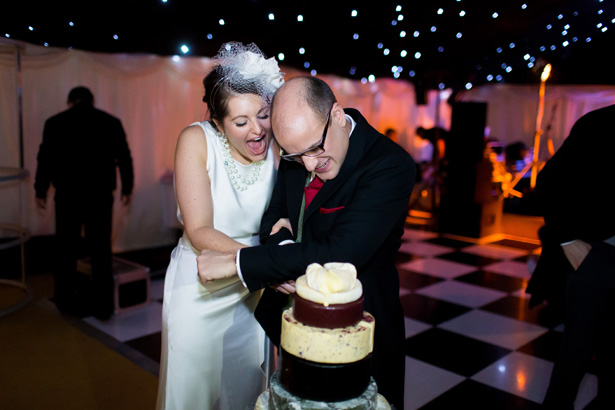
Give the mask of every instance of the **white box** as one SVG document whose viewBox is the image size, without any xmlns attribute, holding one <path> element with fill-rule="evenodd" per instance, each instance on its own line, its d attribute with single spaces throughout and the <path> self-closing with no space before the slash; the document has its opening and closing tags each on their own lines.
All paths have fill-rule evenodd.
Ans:
<svg viewBox="0 0 615 410">
<path fill-rule="evenodd" d="M 114 283 L 114 312 L 117 314 L 129 311 L 143 307 L 150 303 L 150 269 L 142 265 L 114 256 L 112 259 L 112 271 Z M 91 274 L 91 258 L 87 257 L 77 261 L 77 270 L 82 273 L 87 274 Z M 124 296 L 122 290 L 127 290 L 132 287 L 137 293 L 137 299 Z"/>
</svg>

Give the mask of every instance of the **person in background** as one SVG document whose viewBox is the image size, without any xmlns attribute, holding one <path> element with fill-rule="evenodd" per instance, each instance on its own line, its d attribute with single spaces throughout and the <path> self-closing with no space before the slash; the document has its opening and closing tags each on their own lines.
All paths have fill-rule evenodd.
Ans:
<svg viewBox="0 0 615 410">
<path fill-rule="evenodd" d="M 424 128 L 418 127 L 416 131 L 416 135 L 418 136 L 421 141 L 421 145 L 418 157 L 417 158 L 417 162 L 425 167 L 432 164 L 432 162 L 434 159 L 434 139 L 429 137 L 426 133 Z"/>
<path fill-rule="evenodd" d="M 399 135 L 397 130 L 393 128 L 388 128 L 387 130 L 386 128 L 385 134 L 388 138 L 397 143 L 399 143 L 398 139 L 398 135 Z"/>
<path fill-rule="evenodd" d="M 38 162 L 34 186 L 37 206 L 40 210 L 46 210 L 48 190 L 52 184 L 55 189 L 56 263 L 54 270 L 54 301 L 59 310 L 70 313 L 86 312 L 88 307 L 79 305 L 88 298 L 77 295 L 77 285 L 76 268 L 82 229 L 84 233 L 88 251 L 91 257 L 91 269 L 94 315 L 101 320 L 109 319 L 114 310 L 111 244 L 113 193 L 116 188 L 116 169 L 119 169 L 121 181 L 121 201 L 124 206 L 129 205 L 133 186 L 133 172 L 132 159 L 123 127 L 119 119 L 94 107 L 94 96 L 88 88 L 80 86 L 72 89 L 68 96 L 68 109 L 48 119 L 45 123 L 42 142 L 37 157 Z"/>
<path fill-rule="evenodd" d="M 416 135 L 422 142 L 417 160 L 417 165 L 419 168 L 417 175 L 417 185 L 413 193 L 410 204 L 410 208 L 422 210 L 426 210 L 432 213 L 436 213 L 443 185 L 442 179 L 446 168 L 445 152 L 446 142 L 449 132 L 439 127 L 427 129 L 420 126 L 416 128 Z"/>
<path fill-rule="evenodd" d="M 543 245 L 541 254 L 526 291 L 531 294 L 530 308 L 547 301 L 551 308 L 558 310 L 563 309 L 564 331 L 543 406 L 548 409 L 567 410 L 572 409 L 581 382 L 594 357 L 598 375 L 598 395 L 592 408 L 615 409 L 615 382 L 613 369 L 615 365 L 615 340 L 612 323 L 615 313 L 615 205 L 612 186 L 615 175 L 612 159 L 615 148 L 615 135 L 612 122 L 615 117 L 615 105 L 589 112 L 576 122 L 564 143 L 537 176 L 536 198 L 545 222 L 539 233 Z"/>
<path fill-rule="evenodd" d="M 445 158 L 446 152 L 446 143 L 449 137 L 449 132 L 441 127 L 435 127 L 427 129 L 419 125 L 416 130 L 416 134 L 422 139 L 427 141 L 431 143 L 432 147 L 432 161 L 441 161 Z M 425 154 L 425 159 L 427 156 Z"/>
</svg>

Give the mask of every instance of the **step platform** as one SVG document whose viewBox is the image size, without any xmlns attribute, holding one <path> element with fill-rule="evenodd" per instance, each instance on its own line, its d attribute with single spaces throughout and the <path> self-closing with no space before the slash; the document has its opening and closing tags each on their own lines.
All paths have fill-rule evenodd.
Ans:
<svg viewBox="0 0 615 410">
<path fill-rule="evenodd" d="M 118 257 L 112 257 L 112 270 L 114 282 L 114 313 L 119 314 L 124 313 L 145 307 L 150 303 L 150 268 Z M 87 257 L 77 261 L 77 271 L 87 275 L 91 274 L 91 258 Z"/>
</svg>

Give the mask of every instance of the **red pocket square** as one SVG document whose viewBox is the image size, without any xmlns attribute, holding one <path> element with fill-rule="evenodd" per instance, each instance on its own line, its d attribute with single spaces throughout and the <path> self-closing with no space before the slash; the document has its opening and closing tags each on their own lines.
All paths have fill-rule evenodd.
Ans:
<svg viewBox="0 0 615 410">
<path fill-rule="evenodd" d="M 327 208 L 321 207 L 320 210 L 320 214 L 328 214 L 333 213 L 344 208 L 344 206 L 340 206 L 340 207 L 331 208 Z"/>
</svg>

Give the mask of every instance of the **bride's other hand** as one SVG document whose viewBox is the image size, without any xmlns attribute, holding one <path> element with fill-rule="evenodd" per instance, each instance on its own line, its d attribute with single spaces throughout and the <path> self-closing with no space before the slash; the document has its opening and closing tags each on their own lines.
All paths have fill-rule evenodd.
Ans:
<svg viewBox="0 0 615 410">
<path fill-rule="evenodd" d="M 295 281 L 288 281 L 283 283 L 271 286 L 270 287 L 278 292 L 279 292 L 290 295 L 296 292 Z"/>
<path fill-rule="evenodd" d="M 281 230 L 279 229 L 286 228 L 291 232 L 291 235 L 293 233 L 292 228 L 290 222 L 288 218 L 282 218 L 277 222 L 275 223 L 271 230 L 270 235 L 274 235 Z"/>
</svg>

